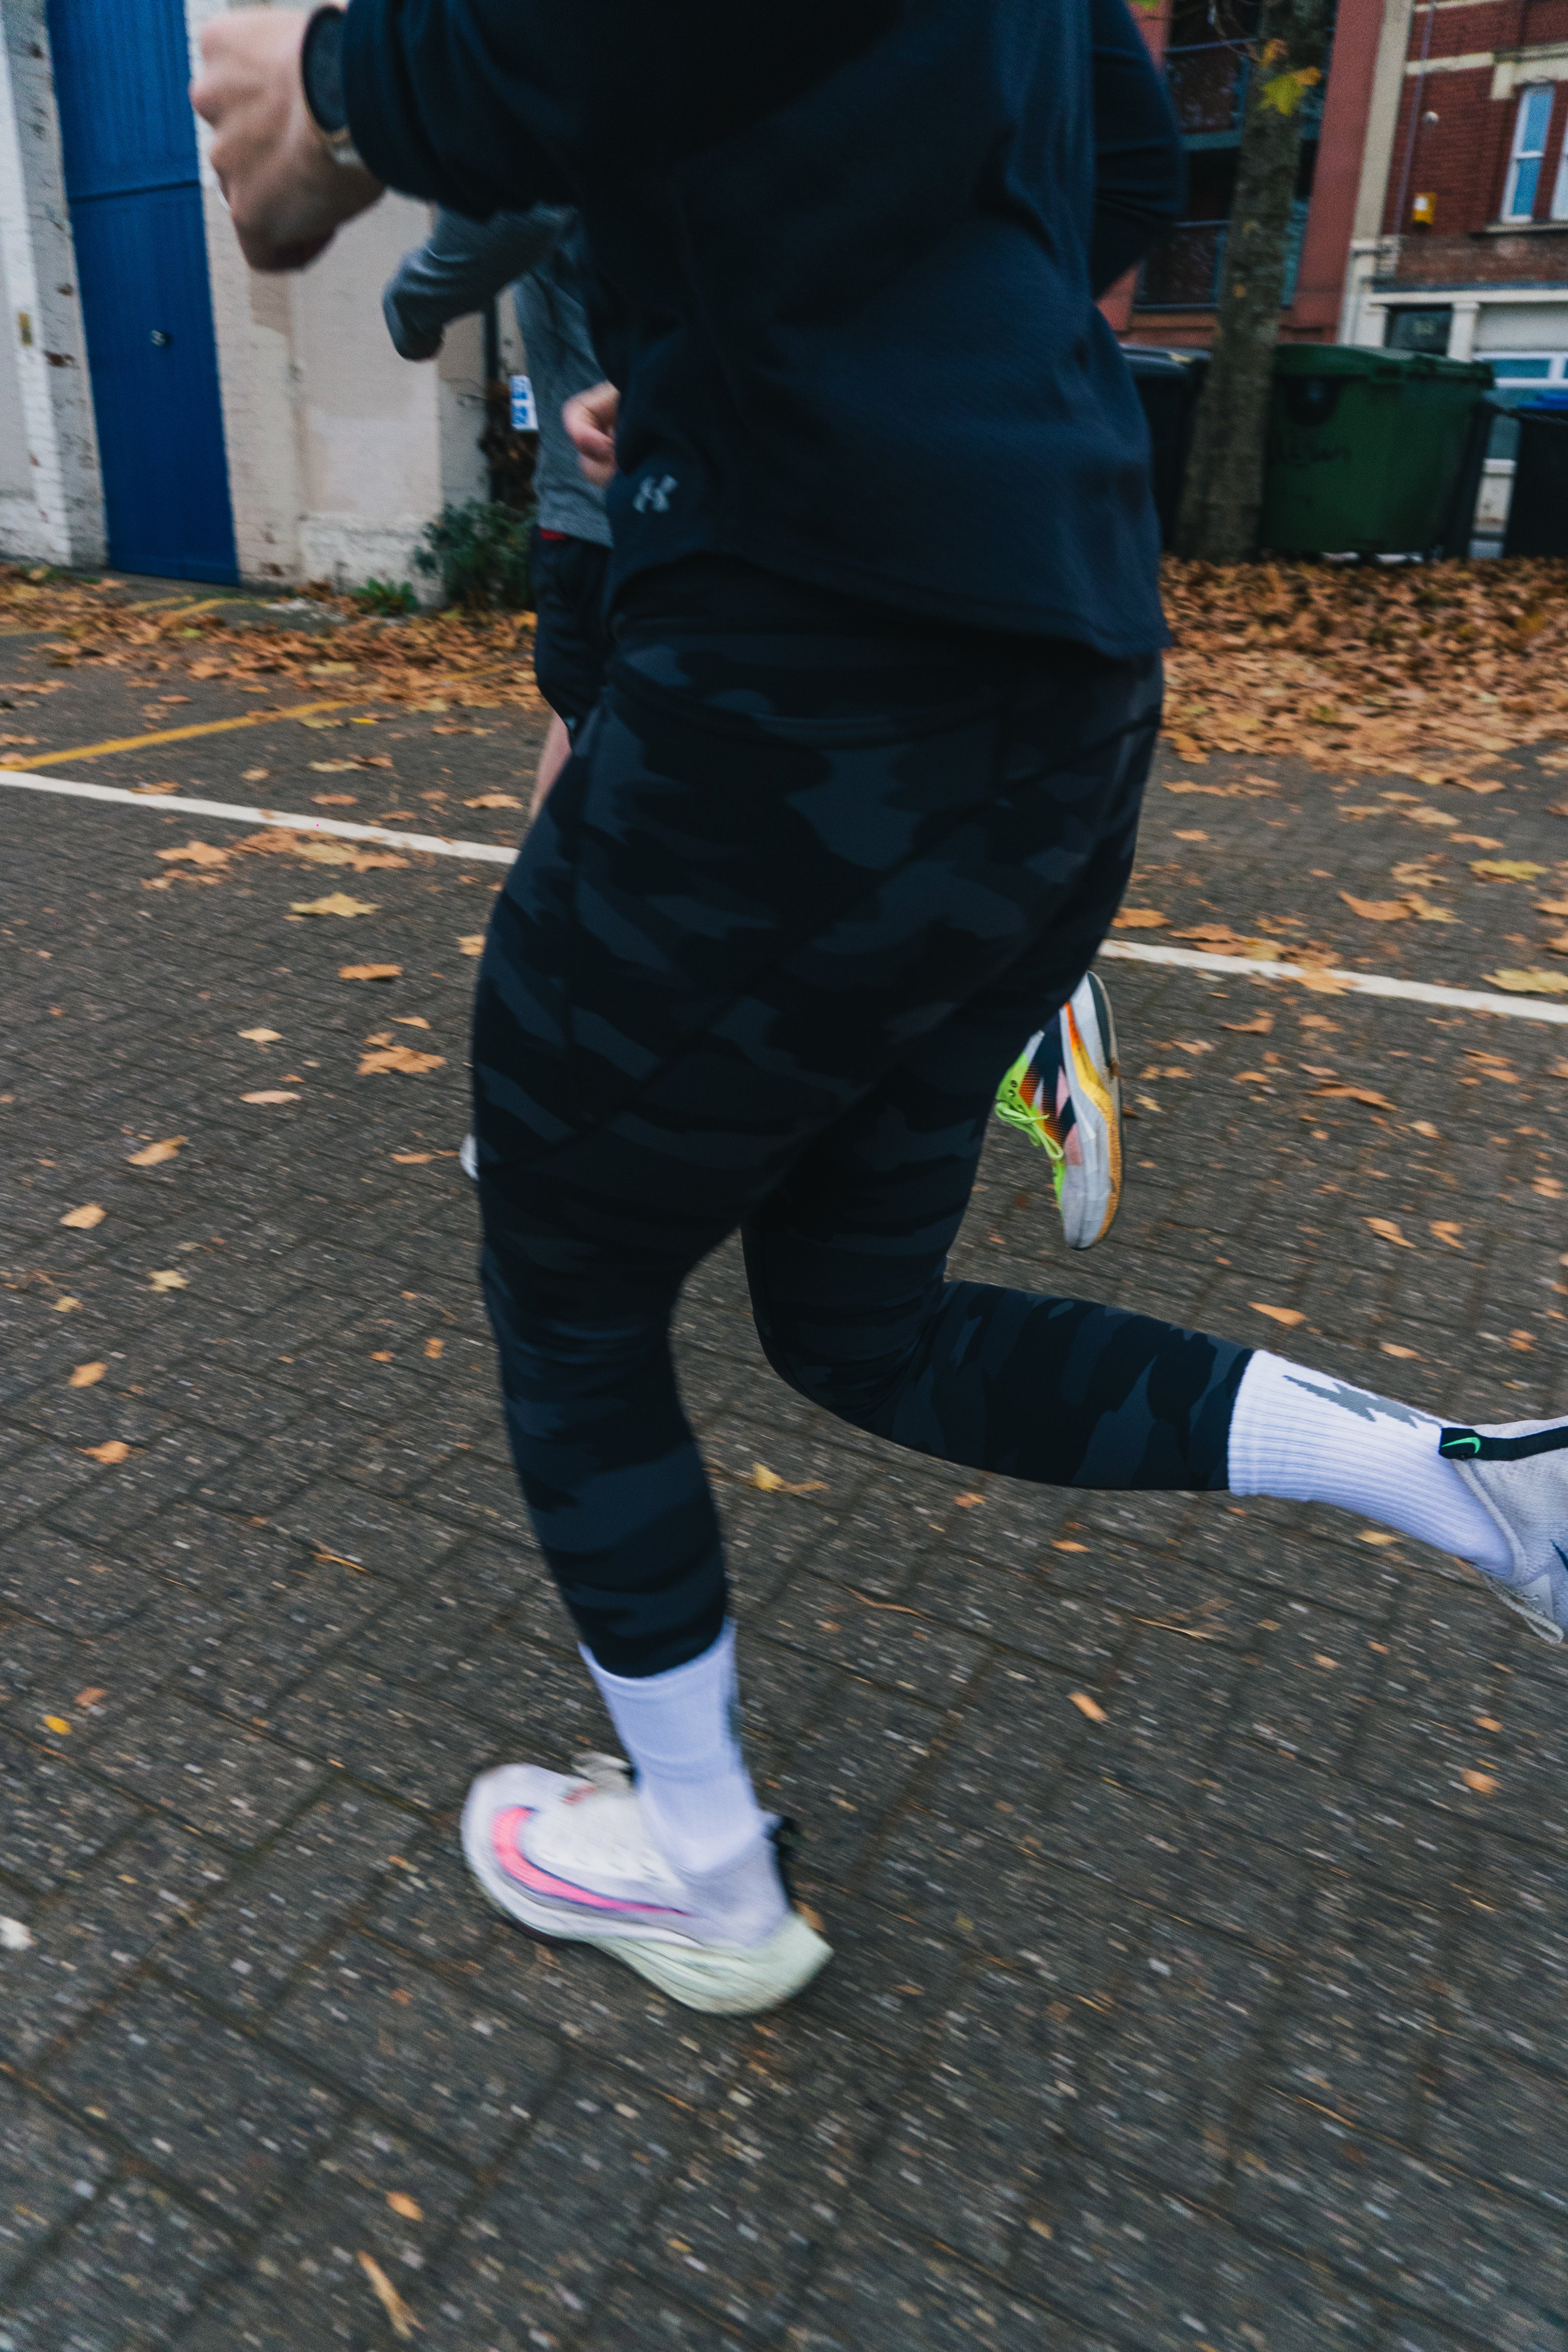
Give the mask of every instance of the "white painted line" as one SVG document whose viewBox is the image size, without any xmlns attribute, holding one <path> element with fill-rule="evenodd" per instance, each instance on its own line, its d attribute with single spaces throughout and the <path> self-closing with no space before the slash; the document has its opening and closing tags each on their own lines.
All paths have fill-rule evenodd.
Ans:
<svg viewBox="0 0 1568 2352">
<path fill-rule="evenodd" d="M 515 846 L 406 833 L 389 828 L 216 802 L 195 797 L 146 794 L 121 787 L 13 771 L 0 771 L 0 785 L 131 806 L 140 809 L 173 812 L 407 848 L 432 855 L 510 866 L 518 854 Z"/>
<path fill-rule="evenodd" d="M 184 796 L 144 794 L 121 787 L 13 771 L 0 771 L 0 785 L 153 810 L 160 810 L 404 847 L 426 854 L 511 866 L 517 849 L 500 845 L 402 833 L 393 829 Z M 1388 975 L 1333 969 L 1328 975 L 1350 992 L 1557 1024 L 1568 1024 L 1568 1005 L 1409 981 Z M 1224 976 L 1250 976 L 1275 981 L 1308 982 L 1315 969 L 1178 948 L 1110 940 L 1101 947 L 1102 957 L 1163 965 Z"/>
<path fill-rule="evenodd" d="M 1465 990 L 1359 971 L 1333 970 L 1326 974 L 1350 992 L 1557 1024 L 1568 1024 L 1568 1003 L 1547 1003 L 1486 992 Z M 1107 940 L 1100 951 L 1105 957 L 1177 967 L 1223 976 L 1248 975 L 1276 981 L 1310 982 L 1318 969 L 1167 947 Z"/>
</svg>

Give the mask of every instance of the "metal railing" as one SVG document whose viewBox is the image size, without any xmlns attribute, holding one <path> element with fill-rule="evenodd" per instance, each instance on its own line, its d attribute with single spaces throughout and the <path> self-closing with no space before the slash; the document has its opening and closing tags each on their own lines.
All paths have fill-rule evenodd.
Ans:
<svg viewBox="0 0 1568 2352">
<path fill-rule="evenodd" d="M 1240 131 L 1251 71 L 1251 59 L 1247 44 L 1230 41 L 1173 47 L 1166 52 L 1164 66 L 1169 93 L 1184 139 Z"/>
<path fill-rule="evenodd" d="M 1134 301 L 1139 308 L 1176 309 L 1212 309 L 1217 306 L 1229 220 L 1184 221 L 1152 250 L 1143 264 Z M 1309 209 L 1308 203 L 1298 199 L 1293 207 L 1281 307 L 1289 308 L 1294 298 Z"/>
</svg>

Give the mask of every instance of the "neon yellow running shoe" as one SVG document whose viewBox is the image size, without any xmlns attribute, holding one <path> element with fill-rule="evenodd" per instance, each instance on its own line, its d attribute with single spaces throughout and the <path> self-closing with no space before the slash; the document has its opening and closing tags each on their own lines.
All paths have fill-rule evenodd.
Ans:
<svg viewBox="0 0 1568 2352">
<path fill-rule="evenodd" d="M 1046 1150 L 1049 1160 L 1057 1204 L 1068 1246 L 1086 1250 L 1103 1239 L 1115 1219 L 1121 1203 L 1123 1165 L 1121 1090 L 1114 1025 L 1108 994 L 1097 975 L 1088 974 L 1051 1024 L 1033 1036 L 1001 1084 L 996 1114 Z"/>
</svg>

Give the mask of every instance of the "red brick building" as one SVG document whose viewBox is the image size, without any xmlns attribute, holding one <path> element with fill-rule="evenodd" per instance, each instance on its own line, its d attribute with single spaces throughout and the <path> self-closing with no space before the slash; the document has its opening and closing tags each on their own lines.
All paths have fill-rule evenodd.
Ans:
<svg viewBox="0 0 1568 2352">
<path fill-rule="evenodd" d="M 1305 121 L 1294 250 L 1281 339 L 1400 346 L 1492 358 L 1500 380 L 1560 381 L 1568 370 L 1568 0 L 1341 0 L 1326 77 Z M 1145 19 L 1152 48 L 1163 58 L 1188 151 L 1188 219 L 1104 307 L 1125 339 L 1161 346 L 1204 345 L 1210 341 L 1250 63 L 1248 0 L 1166 0 Z"/>
<path fill-rule="evenodd" d="M 1342 339 L 1489 358 L 1500 382 L 1563 382 L 1568 358 L 1568 0 L 1424 0 L 1404 9 L 1403 89 L 1391 123 L 1377 230 L 1352 240 Z"/>
</svg>

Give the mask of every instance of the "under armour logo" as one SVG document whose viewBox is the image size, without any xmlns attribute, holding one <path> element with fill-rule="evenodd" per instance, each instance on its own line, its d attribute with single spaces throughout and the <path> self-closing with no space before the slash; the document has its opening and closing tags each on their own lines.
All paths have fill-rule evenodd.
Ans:
<svg viewBox="0 0 1568 2352">
<path fill-rule="evenodd" d="M 679 487 L 678 478 L 668 474 L 657 479 L 651 476 L 643 478 L 634 499 L 634 510 L 640 514 L 650 513 L 663 514 L 669 511 L 671 495 Z"/>
</svg>

